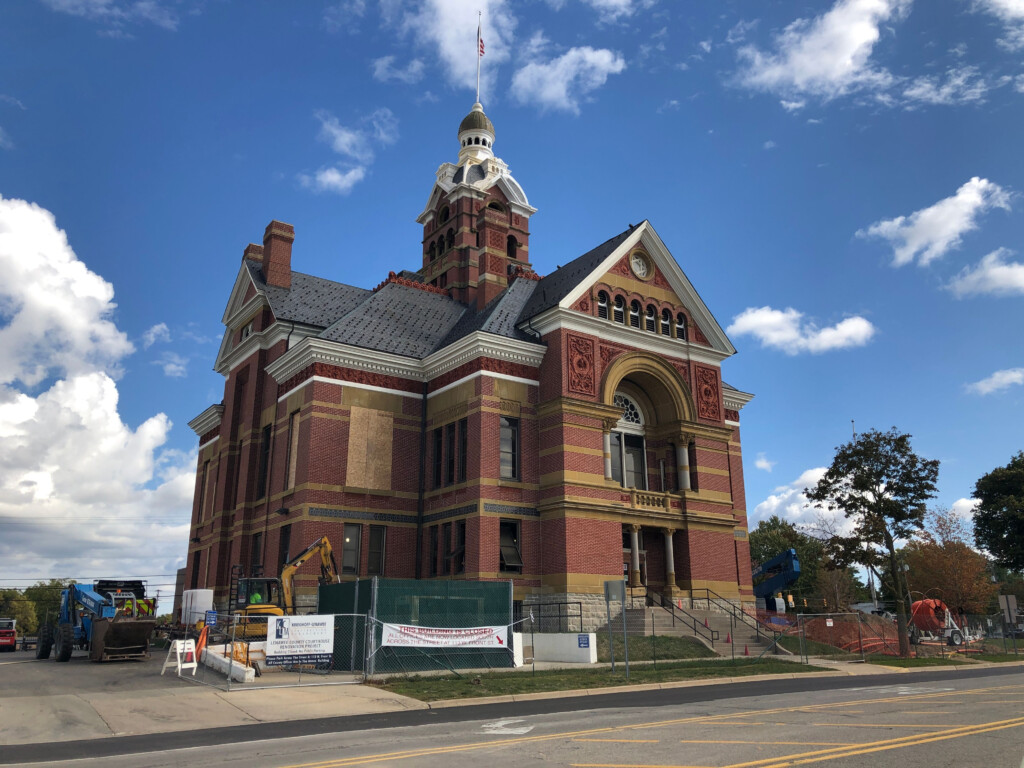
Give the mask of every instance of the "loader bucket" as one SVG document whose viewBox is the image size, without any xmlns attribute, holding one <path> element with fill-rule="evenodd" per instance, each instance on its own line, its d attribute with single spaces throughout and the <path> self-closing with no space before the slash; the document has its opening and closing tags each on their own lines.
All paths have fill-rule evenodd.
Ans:
<svg viewBox="0 0 1024 768">
<path fill-rule="evenodd" d="M 105 661 L 127 659 L 140 659 L 148 657 L 149 639 L 156 625 L 155 618 L 117 617 L 111 618 L 94 618 L 90 646 L 90 659 L 94 661 Z"/>
</svg>

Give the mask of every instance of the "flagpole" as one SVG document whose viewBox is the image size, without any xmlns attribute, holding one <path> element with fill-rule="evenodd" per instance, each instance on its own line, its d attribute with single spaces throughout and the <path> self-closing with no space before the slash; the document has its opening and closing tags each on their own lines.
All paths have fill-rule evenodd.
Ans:
<svg viewBox="0 0 1024 768">
<path fill-rule="evenodd" d="M 476 95 L 476 102 L 480 103 L 480 74 L 481 64 L 480 45 L 481 35 L 482 15 L 482 11 L 478 11 L 478 33 L 476 50 L 477 56 L 477 72 Z"/>
</svg>

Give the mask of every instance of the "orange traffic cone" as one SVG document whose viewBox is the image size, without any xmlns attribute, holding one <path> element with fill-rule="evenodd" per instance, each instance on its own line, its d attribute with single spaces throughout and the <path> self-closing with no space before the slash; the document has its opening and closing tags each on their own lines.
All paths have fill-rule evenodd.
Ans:
<svg viewBox="0 0 1024 768">
<path fill-rule="evenodd" d="M 745 645 L 744 648 L 744 656 L 749 656 L 749 650 L 747 645 Z"/>
<path fill-rule="evenodd" d="M 732 643 L 731 637 L 731 633 L 727 633 L 727 636 L 725 640 L 725 643 L 730 644 Z"/>
</svg>

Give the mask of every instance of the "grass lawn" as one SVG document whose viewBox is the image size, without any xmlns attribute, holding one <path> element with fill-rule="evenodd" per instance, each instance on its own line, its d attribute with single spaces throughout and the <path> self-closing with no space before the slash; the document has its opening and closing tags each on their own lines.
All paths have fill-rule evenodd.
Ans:
<svg viewBox="0 0 1024 768">
<path fill-rule="evenodd" d="M 930 657 L 902 658 L 889 656 L 876 655 L 867 657 L 867 662 L 871 664 L 904 668 L 935 666 L 954 666 L 971 663 L 971 659 L 960 656 L 951 658 L 938 656 Z"/>
<path fill-rule="evenodd" d="M 1018 655 L 1011 653 L 1007 654 L 1001 653 L 983 653 L 969 656 L 969 658 L 987 662 L 997 663 L 1012 662 L 1024 662 L 1024 654 Z"/>
<path fill-rule="evenodd" d="M 810 656 L 821 656 L 836 659 L 850 659 L 859 658 L 860 654 L 854 654 L 837 647 L 817 641 L 805 639 L 803 651 Z M 779 639 L 779 646 L 795 654 L 801 654 L 801 642 L 799 637 L 785 636 Z"/>
<path fill-rule="evenodd" d="M 652 641 L 651 636 L 635 636 L 631 635 L 628 640 L 630 661 L 673 660 L 681 660 L 714 657 L 715 653 L 694 638 L 671 636 L 655 636 Z M 597 654 L 599 662 L 611 662 L 608 634 L 605 632 L 597 634 Z M 617 662 L 625 659 L 623 637 L 619 634 L 613 636 L 614 655 Z"/>
<path fill-rule="evenodd" d="M 816 667 L 772 659 L 765 661 L 741 660 L 734 661 L 724 660 L 658 663 L 656 669 L 652 664 L 630 665 L 630 679 L 626 680 L 623 666 L 617 662 L 614 674 L 608 669 L 576 669 L 539 671 L 534 674 L 528 670 L 486 673 L 477 675 L 463 673 L 463 678 L 415 676 L 371 684 L 396 693 L 425 701 L 595 688 L 696 679 L 747 676 L 780 673 L 794 673 L 823 671 Z"/>
</svg>

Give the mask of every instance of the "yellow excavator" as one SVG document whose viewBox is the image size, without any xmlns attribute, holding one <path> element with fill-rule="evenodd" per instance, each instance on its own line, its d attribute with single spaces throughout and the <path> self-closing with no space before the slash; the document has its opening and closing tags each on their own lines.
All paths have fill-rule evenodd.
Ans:
<svg viewBox="0 0 1024 768">
<path fill-rule="evenodd" d="M 233 568 L 229 603 L 231 613 L 241 617 L 238 625 L 244 629 L 244 636 L 256 636 L 265 634 L 267 617 L 296 614 L 294 580 L 295 572 L 314 555 L 319 554 L 321 563 L 320 584 L 340 583 L 340 578 L 332 547 L 326 535 L 309 545 L 306 549 L 284 565 L 278 578 L 255 575 L 243 577 L 239 565 Z"/>
</svg>

